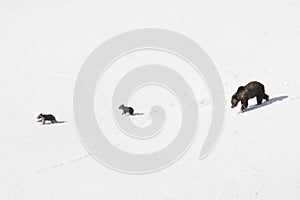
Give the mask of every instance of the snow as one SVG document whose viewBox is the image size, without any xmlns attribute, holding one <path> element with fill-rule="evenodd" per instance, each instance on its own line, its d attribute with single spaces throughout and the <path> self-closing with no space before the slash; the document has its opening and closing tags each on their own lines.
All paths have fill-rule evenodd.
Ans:
<svg viewBox="0 0 300 200">
<path fill-rule="evenodd" d="M 1 168 L 0 179 L 0 199 L 10 200 L 21 199 L 149 199 L 213 199 L 224 200 L 281 199 L 298 200 L 300 196 L 300 139 L 297 114 L 300 110 L 300 55 L 300 4 L 299 0 L 221 1 L 214 0 L 164 1 L 114 1 L 102 0 L 73 1 L 1 0 L 0 5 L 0 62 L 1 120 L 0 145 Z M 220 73 L 224 86 L 227 100 L 226 117 L 222 136 L 213 152 L 204 160 L 197 159 L 209 124 L 211 104 L 202 87 L 198 92 L 201 125 L 198 137 L 185 156 L 168 168 L 153 174 L 141 175 L 129 175 L 116 172 L 98 163 L 83 147 L 76 131 L 73 119 L 73 91 L 75 82 L 81 66 L 90 53 L 100 44 L 116 34 L 131 30 L 146 27 L 155 27 L 169 29 L 186 35 L 202 46 L 214 62 Z M 240 85 L 244 85 L 253 79 L 264 83 L 271 102 L 239 115 L 239 108 L 230 109 L 230 97 Z M 36 117 L 40 112 L 56 114 L 57 119 L 68 123 L 43 126 L 36 122 Z M 141 96 L 131 101 L 136 102 L 138 109 L 146 109 L 149 101 L 140 102 Z M 120 148 L 128 149 L 133 143 L 122 138 Z M 185 71 L 187 77 L 194 77 L 190 72 Z M 111 140 L 118 140 L 118 135 L 114 135 Z M 256 100 L 251 100 L 249 105 L 254 105 Z M 178 110 L 167 108 L 175 114 Z M 174 101 L 169 96 L 165 101 Z M 153 150 L 153 146 L 144 151 Z"/>
</svg>

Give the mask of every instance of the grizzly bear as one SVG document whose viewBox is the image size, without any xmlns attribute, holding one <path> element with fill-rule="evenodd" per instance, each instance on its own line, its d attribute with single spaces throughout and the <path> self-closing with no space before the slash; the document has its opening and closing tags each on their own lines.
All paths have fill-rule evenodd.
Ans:
<svg viewBox="0 0 300 200">
<path fill-rule="evenodd" d="M 242 104 L 241 111 L 244 112 L 248 106 L 248 100 L 252 98 L 256 97 L 257 101 L 257 104 L 260 105 L 264 99 L 267 101 L 269 101 L 269 96 L 266 94 L 265 93 L 264 85 L 256 81 L 253 81 L 244 86 L 240 86 L 237 91 L 232 97 L 231 102 L 232 106 L 230 107 L 232 108 L 236 107 L 238 104 L 240 100 Z"/>
</svg>

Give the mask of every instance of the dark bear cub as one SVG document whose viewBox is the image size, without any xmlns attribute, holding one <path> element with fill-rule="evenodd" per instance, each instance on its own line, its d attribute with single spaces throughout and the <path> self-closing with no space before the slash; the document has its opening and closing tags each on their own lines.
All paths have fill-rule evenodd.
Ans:
<svg viewBox="0 0 300 200">
<path fill-rule="evenodd" d="M 123 114 L 127 114 L 128 113 L 130 115 L 134 115 L 134 109 L 131 107 L 127 107 L 123 105 L 125 104 L 123 104 L 118 108 L 122 110 L 123 110 L 122 116 Z"/>
<path fill-rule="evenodd" d="M 40 113 L 37 118 L 38 122 L 42 122 L 43 125 L 44 123 L 45 125 L 46 121 L 50 121 L 52 123 L 58 123 L 56 119 L 53 115 L 49 114 L 44 114 Z"/>
<path fill-rule="evenodd" d="M 244 112 L 248 106 L 248 100 L 252 98 L 256 97 L 258 105 L 262 103 L 263 99 L 264 99 L 267 101 L 269 101 L 269 96 L 266 94 L 265 93 L 264 85 L 256 81 L 254 81 L 249 83 L 245 86 L 240 86 L 237 91 L 232 97 L 231 102 L 232 106 L 230 107 L 232 108 L 236 107 L 238 104 L 240 100 L 242 104 L 241 110 Z"/>
</svg>

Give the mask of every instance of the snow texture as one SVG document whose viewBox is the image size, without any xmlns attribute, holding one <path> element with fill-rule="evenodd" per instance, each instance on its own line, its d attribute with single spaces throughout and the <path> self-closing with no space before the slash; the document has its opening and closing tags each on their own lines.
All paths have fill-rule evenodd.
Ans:
<svg viewBox="0 0 300 200">
<path fill-rule="evenodd" d="M 158 199 L 259 200 L 300 199 L 300 134 L 299 130 L 300 92 L 300 0 L 267 0 L 241 1 L 235 0 L 221 1 L 187 0 L 144 1 L 86 0 L 41 1 L 35 0 L 22 1 L 12 0 L 1 0 L 0 5 L 0 68 L 1 114 L 0 151 L 1 164 L 0 183 L 0 200 L 35 200 L 125 199 L 131 200 L 150 199 Z M 202 46 L 214 62 L 219 71 L 224 84 L 227 104 L 223 134 L 214 151 L 204 160 L 199 160 L 198 156 L 209 122 L 211 103 L 204 88 L 199 89 L 199 97 L 200 125 L 199 136 L 184 157 L 167 169 L 148 175 L 129 175 L 116 172 L 105 167 L 96 161 L 83 147 L 76 131 L 73 119 L 73 91 L 75 82 L 81 66 L 89 54 L 100 44 L 114 35 L 127 31 L 145 27 L 157 27 L 176 31 L 189 37 Z M 261 81 L 265 86 L 271 101 L 255 107 L 255 99 L 249 102 L 250 107 L 247 112 L 239 114 L 240 105 L 234 109 L 230 108 L 231 95 L 241 86 L 253 80 Z M 66 123 L 50 125 L 41 125 L 36 122 L 36 116 L 41 112 L 54 114 L 58 120 Z M 175 99 L 162 92 L 162 98 L 153 98 L 153 100 L 169 106 L 166 110 L 175 113 L 179 112 Z M 109 136 L 122 148 L 133 151 L 140 146 L 130 148 L 133 142 L 122 139 L 117 134 Z M 143 102 L 142 94 L 131 101 L 142 112 L 147 112 L 148 99 Z M 147 124 L 148 114 L 136 117 L 135 124 Z M 153 146 L 145 146 L 144 151 L 153 151 Z M 98 119 L 100 122 L 106 117 L 99 113 Z M 193 78 L 193 73 L 186 72 L 185 76 Z"/>
</svg>

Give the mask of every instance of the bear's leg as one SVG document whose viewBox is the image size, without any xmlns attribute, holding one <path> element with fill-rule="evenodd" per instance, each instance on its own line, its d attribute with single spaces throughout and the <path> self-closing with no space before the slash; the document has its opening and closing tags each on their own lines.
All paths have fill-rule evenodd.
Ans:
<svg viewBox="0 0 300 200">
<path fill-rule="evenodd" d="M 263 97 L 259 95 L 255 98 L 257 99 L 257 103 L 258 105 L 262 104 Z"/>
<path fill-rule="evenodd" d="M 269 101 L 269 96 L 266 94 L 264 94 L 264 99 L 267 101 Z"/>
<path fill-rule="evenodd" d="M 244 112 L 248 106 L 248 100 L 243 99 L 241 102 L 242 104 L 241 110 Z"/>
</svg>

